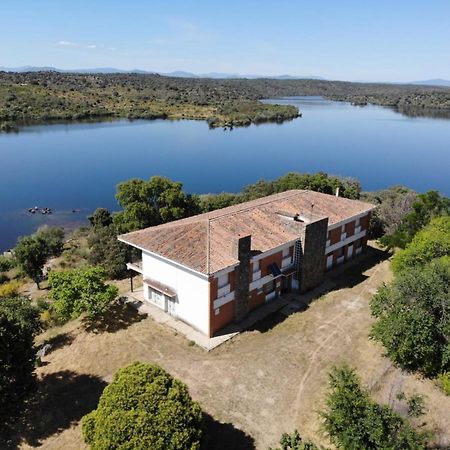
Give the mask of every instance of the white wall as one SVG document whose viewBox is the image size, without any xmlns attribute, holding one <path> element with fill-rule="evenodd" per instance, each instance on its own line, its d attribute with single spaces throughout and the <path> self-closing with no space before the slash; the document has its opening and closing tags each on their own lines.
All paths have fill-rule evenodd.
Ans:
<svg viewBox="0 0 450 450">
<path fill-rule="evenodd" d="M 149 278 L 166 285 L 171 288 L 177 293 L 176 302 L 176 316 L 180 319 L 190 324 L 205 334 L 209 334 L 209 284 L 207 276 L 195 272 L 152 254 L 142 251 L 143 278 Z M 148 292 L 144 284 L 144 293 L 146 299 Z"/>
</svg>

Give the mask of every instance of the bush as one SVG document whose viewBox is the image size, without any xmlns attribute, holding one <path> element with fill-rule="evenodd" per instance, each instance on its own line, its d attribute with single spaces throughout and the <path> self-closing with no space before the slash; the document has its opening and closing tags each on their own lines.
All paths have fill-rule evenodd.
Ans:
<svg viewBox="0 0 450 450">
<path fill-rule="evenodd" d="M 98 408 L 85 416 L 82 421 L 82 430 L 84 439 L 93 450 L 128 449 L 136 448 L 158 450 L 196 450 L 200 448 L 202 413 L 199 405 L 191 400 L 186 385 L 172 377 L 159 366 L 136 362 L 118 371 L 110 385 L 106 387 L 99 401 Z"/>
<path fill-rule="evenodd" d="M 337 447 L 349 450 L 425 450 L 425 445 L 424 441 L 425 435 L 414 430 L 408 421 L 399 416 L 389 407 L 378 404 L 370 399 L 368 392 L 360 386 L 359 380 L 355 372 L 347 366 L 332 369 L 329 378 L 329 390 L 326 401 L 327 408 L 322 414 L 324 421 L 324 428 L 333 444 Z"/>
<path fill-rule="evenodd" d="M 49 297 L 54 300 L 53 307 L 60 319 L 65 320 L 78 317 L 83 312 L 87 313 L 89 319 L 93 319 L 97 317 L 108 309 L 112 301 L 117 297 L 118 291 L 117 287 L 110 285 L 104 283 L 106 275 L 103 269 L 95 267 L 82 267 L 76 269 L 59 272 L 51 272 L 49 276 L 49 284 L 50 290 Z"/>
<path fill-rule="evenodd" d="M 3 283 L 0 287 L 0 297 L 10 297 L 15 296 L 18 292 L 19 287 L 20 289 L 21 283 L 18 281 L 9 281 L 11 282 Z"/>
<path fill-rule="evenodd" d="M 448 331 L 450 327 L 450 257 L 443 257 L 426 264 L 423 268 L 417 267 L 401 272 L 391 283 L 380 288 L 372 300 L 371 305 L 372 313 L 378 320 L 372 328 L 372 337 L 384 345 L 390 358 L 401 365 L 413 370 L 420 370 L 429 376 L 450 369 L 450 345 L 448 341 Z"/>
<path fill-rule="evenodd" d="M 20 297 L 5 297 L 0 299 L 0 420 L 3 425 L 13 419 L 15 414 L 19 409 L 32 384 L 35 358 L 34 338 L 39 330 L 39 323 L 37 310 L 31 305 L 28 299 Z"/>
<path fill-rule="evenodd" d="M 318 447 L 313 443 L 309 441 L 304 441 L 301 437 L 297 430 L 296 430 L 290 435 L 284 432 L 280 441 L 280 447 L 273 449 L 268 450 L 319 450 L 323 447 Z"/>
<path fill-rule="evenodd" d="M 8 271 L 12 269 L 17 265 L 17 261 L 12 257 L 8 256 L 0 255 L 0 272 L 4 272 Z"/>
</svg>

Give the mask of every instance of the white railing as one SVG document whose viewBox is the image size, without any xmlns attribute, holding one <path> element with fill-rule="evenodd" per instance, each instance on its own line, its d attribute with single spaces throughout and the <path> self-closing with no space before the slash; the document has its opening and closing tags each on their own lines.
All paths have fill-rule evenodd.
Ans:
<svg viewBox="0 0 450 450">
<path fill-rule="evenodd" d="M 230 293 L 231 289 L 231 288 L 230 284 L 228 284 L 224 286 L 219 288 L 217 297 L 219 298 Z"/>
<path fill-rule="evenodd" d="M 234 300 L 235 296 L 235 291 L 233 291 L 229 293 L 213 301 L 213 308 L 216 309 Z"/>
</svg>

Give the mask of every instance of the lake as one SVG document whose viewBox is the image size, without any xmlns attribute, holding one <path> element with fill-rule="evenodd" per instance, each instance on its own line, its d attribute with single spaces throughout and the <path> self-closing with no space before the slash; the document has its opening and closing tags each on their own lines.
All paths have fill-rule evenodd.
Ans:
<svg viewBox="0 0 450 450">
<path fill-rule="evenodd" d="M 281 124 L 266 124 L 225 131 L 221 129 L 210 130 L 205 121 L 119 121 L 90 124 L 60 124 L 24 127 L 18 133 L 0 134 L 0 209 L 0 251 L 14 246 L 18 236 L 28 234 L 44 223 L 72 228 L 86 222 L 86 216 L 97 207 L 118 208 L 114 199 L 115 187 L 118 182 L 135 177 L 148 178 L 156 173 L 183 182 L 186 192 L 198 193 L 238 191 L 244 186 L 261 178 L 272 179 L 291 171 L 308 172 L 324 171 L 333 174 L 358 178 L 365 190 L 374 190 L 401 183 L 420 191 L 435 189 L 450 195 L 450 120 L 434 118 L 410 118 L 390 109 L 375 106 L 355 107 L 347 103 L 329 101 L 316 97 L 294 97 L 274 101 L 298 106 L 304 117 Z M 53 208 L 52 215 L 30 214 L 27 209 L 35 206 Z"/>
</svg>

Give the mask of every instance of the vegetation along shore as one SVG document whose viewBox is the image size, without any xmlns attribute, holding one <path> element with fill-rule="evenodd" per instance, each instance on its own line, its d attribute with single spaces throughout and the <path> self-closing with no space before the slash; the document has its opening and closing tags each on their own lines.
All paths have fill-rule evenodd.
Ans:
<svg viewBox="0 0 450 450">
<path fill-rule="evenodd" d="M 365 83 L 301 79 L 289 80 L 265 79 L 214 79 L 184 78 L 145 74 L 72 74 L 53 72 L 26 72 L 22 73 L 0 72 L 0 130 L 11 131 L 23 124 L 107 118 L 152 119 L 161 118 L 206 120 L 211 127 L 233 127 L 268 122 L 281 122 L 294 119 L 300 115 L 298 108 L 290 105 L 263 104 L 260 100 L 266 98 L 278 98 L 288 96 L 322 96 L 331 100 L 348 101 L 356 105 L 372 104 L 391 107 L 411 116 L 422 115 L 445 116 L 450 114 L 450 88 L 431 86 Z"/>
</svg>

